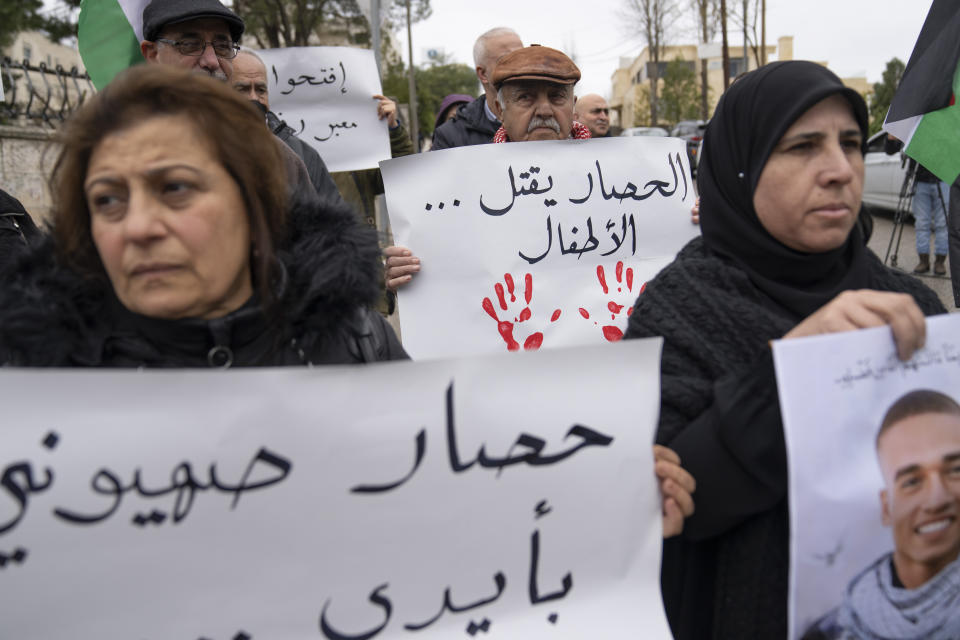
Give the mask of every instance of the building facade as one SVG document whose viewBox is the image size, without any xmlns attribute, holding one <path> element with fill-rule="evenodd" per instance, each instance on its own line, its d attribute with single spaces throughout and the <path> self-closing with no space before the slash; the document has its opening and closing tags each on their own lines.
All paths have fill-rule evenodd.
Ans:
<svg viewBox="0 0 960 640">
<path fill-rule="evenodd" d="M 612 90 L 609 102 L 612 114 L 610 120 L 624 128 L 650 125 L 649 100 L 650 78 L 653 72 L 649 49 L 645 47 L 636 58 L 623 57 L 611 78 Z M 662 96 L 663 78 L 668 63 L 678 59 L 688 64 L 694 72 L 698 92 L 701 87 L 701 61 L 707 61 L 708 115 L 711 115 L 724 90 L 723 79 L 722 47 L 719 43 L 674 45 L 666 47 L 657 68 L 659 88 Z M 729 46 L 730 80 L 757 67 L 753 52 L 748 46 L 746 62 L 742 46 Z M 768 45 L 766 49 L 767 60 L 793 60 L 793 36 L 780 37 L 776 46 Z M 865 77 L 843 78 L 844 83 L 865 95 L 871 90 Z M 818 62 L 826 67 L 827 62 Z"/>
</svg>

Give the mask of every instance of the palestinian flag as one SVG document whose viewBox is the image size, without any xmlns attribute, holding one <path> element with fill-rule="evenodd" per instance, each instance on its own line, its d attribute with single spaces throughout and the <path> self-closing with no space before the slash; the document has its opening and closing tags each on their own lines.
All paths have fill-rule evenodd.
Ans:
<svg viewBox="0 0 960 640">
<path fill-rule="evenodd" d="M 960 90 L 960 3 L 955 0 L 934 0 L 889 109 L 883 129 L 903 141 L 905 153 L 948 184 L 952 184 L 960 174 L 960 107 L 955 102 Z"/>
<path fill-rule="evenodd" d="M 118 72 L 144 61 L 140 52 L 140 42 L 142 38 L 142 13 L 149 0 L 82 0 L 78 24 L 78 48 L 84 64 L 95 86 L 100 89 L 106 86 Z"/>
</svg>

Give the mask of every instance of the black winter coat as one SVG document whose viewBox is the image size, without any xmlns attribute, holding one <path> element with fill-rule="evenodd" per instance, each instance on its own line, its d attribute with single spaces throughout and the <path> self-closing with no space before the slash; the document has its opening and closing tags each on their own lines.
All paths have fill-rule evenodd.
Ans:
<svg viewBox="0 0 960 640">
<path fill-rule="evenodd" d="M 278 300 L 268 314 L 258 305 L 256 297 L 224 318 L 210 319 L 165 320 L 145 317 L 128 311 L 118 301 L 106 277 L 84 277 L 57 261 L 51 237 L 35 245 L 13 264 L 0 288 L 0 363 L 17 366 L 106 367 L 214 367 L 353 363 L 407 358 L 391 328 L 379 314 L 369 309 L 378 296 L 382 270 L 375 233 L 361 224 L 346 205 L 335 208 L 298 208 L 289 217 L 288 238 L 278 253 L 281 274 L 274 287 Z"/>
<path fill-rule="evenodd" d="M 775 309 L 741 269 L 707 249 L 699 237 L 683 247 L 676 260 L 647 284 L 631 315 L 625 338 L 664 336 L 661 370 L 661 410 L 656 442 L 673 448 L 696 481 L 695 512 L 686 522 L 682 536 L 665 541 L 661 577 L 663 600 L 676 640 L 763 640 L 786 637 L 789 559 L 786 449 L 769 340 L 779 339 L 801 320 L 784 309 Z M 916 279 L 886 267 L 870 252 L 869 266 L 878 290 L 910 293 L 927 316 L 946 312 L 936 294 Z"/>
<path fill-rule="evenodd" d="M 4 191 L 0 189 L 0 270 L 13 261 L 17 255 L 26 250 L 28 243 L 38 238 L 41 233 L 32 219 L 18 200 Z"/>
<path fill-rule="evenodd" d="M 492 121 L 488 118 L 484 107 L 486 98 L 484 94 L 472 102 L 459 107 L 455 116 L 434 130 L 431 150 L 439 150 L 449 148 L 481 144 L 492 143 L 494 136 L 502 124 L 498 121 Z"/>
</svg>

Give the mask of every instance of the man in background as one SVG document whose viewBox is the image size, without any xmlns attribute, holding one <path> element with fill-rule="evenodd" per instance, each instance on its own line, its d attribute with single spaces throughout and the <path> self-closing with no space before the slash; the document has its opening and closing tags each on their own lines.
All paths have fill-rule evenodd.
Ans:
<svg viewBox="0 0 960 640">
<path fill-rule="evenodd" d="M 312 181 L 320 170 L 327 171 L 315 149 L 295 135 L 295 131 L 269 110 L 269 89 L 265 65 L 255 51 L 245 48 L 236 56 L 231 84 L 235 90 L 263 107 L 267 125 L 277 136 L 307 160 L 306 165 Z M 364 170 L 325 173 L 336 185 L 336 189 L 346 202 L 350 204 L 368 226 L 377 229 L 375 206 L 375 197 L 385 191 L 379 169 L 373 168 Z M 392 158 L 413 153 L 413 146 L 408 133 L 399 120 L 396 103 L 383 95 L 374 95 L 378 117 L 388 123 Z M 395 295 L 386 291 L 377 309 L 385 315 L 392 313 L 395 303 Z"/>
<path fill-rule="evenodd" d="M 230 79 L 231 86 L 252 101 L 262 105 L 267 125 L 273 133 L 301 159 L 306 167 L 310 181 L 317 193 L 326 199 L 341 199 L 341 194 L 319 153 L 311 146 L 296 136 L 295 131 L 269 110 L 269 96 L 265 64 L 253 50 L 242 48 L 233 61 L 233 72 Z"/>
<path fill-rule="evenodd" d="M 484 90 L 484 94 L 458 109 L 455 116 L 435 129 L 433 134 L 431 150 L 490 143 L 501 124 L 495 112 L 496 92 L 492 82 L 492 74 L 499 58 L 510 52 L 523 48 L 523 44 L 518 34 L 512 29 L 505 27 L 497 27 L 486 32 L 477 39 L 473 52 L 477 76 Z"/>
<path fill-rule="evenodd" d="M 147 64 L 161 64 L 181 67 L 196 73 L 205 73 L 224 81 L 230 81 L 234 72 L 234 64 L 240 48 L 239 40 L 244 30 L 244 24 L 241 18 L 217 0 L 153 0 L 143 9 L 143 29 L 144 39 L 141 43 L 141 52 Z M 289 201 L 292 207 L 299 203 L 314 203 L 318 201 L 335 205 L 343 201 L 319 155 L 315 159 L 320 167 L 310 176 L 305 163 L 309 160 L 297 152 L 304 150 L 281 144 L 287 172 Z"/>
<path fill-rule="evenodd" d="M 238 43 L 244 30 L 244 24 L 241 18 L 216 0 L 153 0 L 143 9 L 143 40 L 140 45 L 141 53 L 148 64 L 160 64 L 176 66 L 200 73 L 205 73 L 224 81 L 232 74 L 232 61 L 239 49 Z"/>
<path fill-rule="evenodd" d="M 603 97 L 597 94 L 587 94 L 576 98 L 574 116 L 575 120 L 585 125 L 589 130 L 592 138 L 610 137 L 616 135 L 612 130 L 609 119 L 609 105 Z"/>
</svg>

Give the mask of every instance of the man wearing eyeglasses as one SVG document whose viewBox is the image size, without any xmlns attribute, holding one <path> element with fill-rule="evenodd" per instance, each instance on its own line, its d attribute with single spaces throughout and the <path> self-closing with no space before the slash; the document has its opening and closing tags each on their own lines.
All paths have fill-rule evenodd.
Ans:
<svg viewBox="0 0 960 640">
<path fill-rule="evenodd" d="M 244 30 L 244 20 L 217 0 L 153 0 L 143 9 L 143 34 L 145 39 L 141 43 L 141 52 L 148 64 L 163 64 L 180 67 L 199 73 L 206 73 L 225 82 L 230 80 L 233 73 L 233 62 L 240 49 L 238 42 Z M 291 206 L 313 200 L 319 195 L 321 202 L 340 206 L 344 201 L 318 152 L 306 145 L 297 145 L 285 140 L 284 148 L 286 157 Z"/>
<path fill-rule="evenodd" d="M 607 137 L 611 135 L 609 119 L 609 107 L 605 99 L 597 94 L 589 94 L 578 97 L 574 109 L 574 119 L 584 125 L 589 129 L 592 138 Z"/>
<path fill-rule="evenodd" d="M 154 0 L 143 11 L 143 30 L 144 40 L 141 44 L 141 52 L 147 62 L 177 66 L 207 74 L 225 81 L 232 75 L 232 61 L 239 49 L 238 41 L 244 30 L 243 20 L 216 0 Z"/>
</svg>

